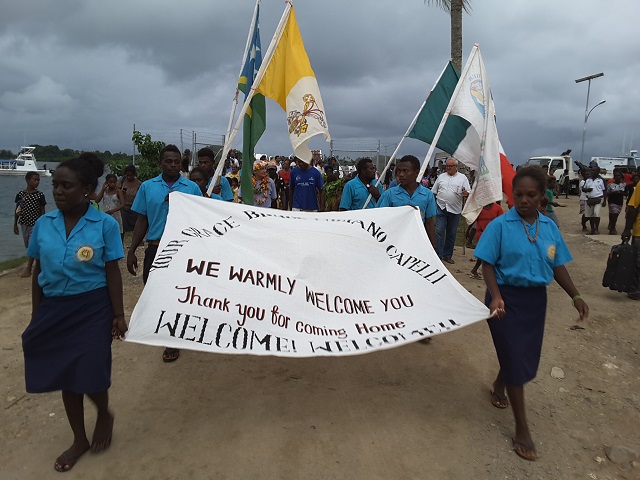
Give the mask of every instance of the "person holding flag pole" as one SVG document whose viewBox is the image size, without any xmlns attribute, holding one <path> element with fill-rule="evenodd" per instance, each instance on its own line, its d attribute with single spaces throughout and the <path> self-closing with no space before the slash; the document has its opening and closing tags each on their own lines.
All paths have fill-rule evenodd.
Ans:
<svg viewBox="0 0 640 480">
<path fill-rule="evenodd" d="M 297 23 L 292 3 L 287 0 L 284 12 L 265 55 L 262 64 L 256 73 L 234 128 L 226 140 L 223 152 L 223 159 L 232 144 L 239 129 L 240 123 L 249 109 L 255 114 L 255 110 L 251 106 L 251 102 L 255 95 L 261 94 L 276 101 L 286 111 L 289 136 L 295 155 L 302 160 L 307 162 L 311 161 L 311 152 L 307 143 L 311 137 L 321 133 L 328 142 L 330 138 L 323 104 L 315 75 L 308 59 Z M 222 166 L 220 163 L 214 175 L 210 190 L 222 173 Z"/>
</svg>

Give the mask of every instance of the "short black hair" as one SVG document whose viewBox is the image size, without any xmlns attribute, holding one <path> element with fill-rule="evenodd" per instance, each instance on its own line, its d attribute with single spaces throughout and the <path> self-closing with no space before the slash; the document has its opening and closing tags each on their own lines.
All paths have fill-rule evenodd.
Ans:
<svg viewBox="0 0 640 480">
<path fill-rule="evenodd" d="M 128 165 L 124 170 L 124 174 L 131 172 L 135 176 L 137 172 L 136 167 L 133 165 Z"/>
<path fill-rule="evenodd" d="M 362 158 L 357 162 L 356 166 L 356 170 L 358 174 L 361 174 L 364 169 L 365 168 L 367 163 L 373 163 L 371 159 L 369 158 Z"/>
<path fill-rule="evenodd" d="M 172 144 L 168 144 L 160 151 L 159 160 L 162 161 L 165 153 L 170 152 L 177 153 L 180 157 L 181 155 L 180 151 L 176 145 Z"/>
<path fill-rule="evenodd" d="M 39 173 L 35 171 L 30 171 L 25 174 L 25 180 L 29 180 L 35 176 L 39 176 Z"/>
<path fill-rule="evenodd" d="M 418 158 L 412 155 L 404 155 L 398 162 L 398 163 L 405 162 L 410 162 L 414 170 L 419 171 L 421 166 L 420 162 Z"/>
<path fill-rule="evenodd" d="M 546 191 L 547 187 L 547 179 L 548 175 L 543 171 L 541 167 L 532 165 L 520 168 L 516 173 L 512 181 L 512 188 L 515 189 L 517 184 L 522 178 L 527 177 L 531 178 L 537 183 L 539 191 L 544 195 Z"/>
<path fill-rule="evenodd" d="M 117 180 L 117 176 L 115 174 L 111 173 L 110 173 L 105 176 L 105 182 L 107 182 L 111 179 L 113 179 Z"/>
<path fill-rule="evenodd" d="M 212 161 L 215 159 L 215 155 L 212 149 L 207 147 L 205 147 L 198 150 L 197 154 L 198 158 L 203 157 L 209 157 Z"/>
</svg>

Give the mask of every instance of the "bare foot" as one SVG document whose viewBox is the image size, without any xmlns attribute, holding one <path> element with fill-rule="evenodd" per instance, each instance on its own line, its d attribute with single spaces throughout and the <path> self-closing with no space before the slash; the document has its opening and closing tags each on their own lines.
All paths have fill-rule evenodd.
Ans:
<svg viewBox="0 0 640 480">
<path fill-rule="evenodd" d="M 88 440 L 85 440 L 86 443 L 84 443 L 77 445 L 75 443 L 67 450 L 60 455 L 56 460 L 54 464 L 54 469 L 59 472 L 66 472 L 70 470 L 75 464 L 80 457 L 89 450 L 90 446 Z"/>
<path fill-rule="evenodd" d="M 31 276 L 31 272 L 32 273 L 30 268 L 25 268 L 22 272 L 20 276 L 22 278 L 27 278 Z"/>
<path fill-rule="evenodd" d="M 111 444 L 114 420 L 113 414 L 109 413 L 106 415 L 98 416 L 94 430 L 93 438 L 91 444 L 91 452 L 96 453 L 108 449 Z"/>
</svg>

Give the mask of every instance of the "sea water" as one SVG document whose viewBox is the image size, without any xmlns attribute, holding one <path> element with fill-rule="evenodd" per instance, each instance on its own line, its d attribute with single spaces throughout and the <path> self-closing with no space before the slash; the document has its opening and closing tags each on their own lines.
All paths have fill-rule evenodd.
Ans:
<svg viewBox="0 0 640 480">
<path fill-rule="evenodd" d="M 23 175 L 0 175 L 0 246 L 0 262 L 20 257 L 26 255 L 26 251 L 23 241 L 21 231 L 18 236 L 13 233 L 13 225 L 16 205 L 15 202 L 15 197 L 18 192 L 26 188 L 26 182 Z M 47 204 L 45 207 L 46 213 L 56 208 L 53 200 L 52 191 L 52 177 L 41 176 L 38 189 L 44 193 Z M 42 168 L 43 163 L 38 161 L 38 168 Z"/>
</svg>

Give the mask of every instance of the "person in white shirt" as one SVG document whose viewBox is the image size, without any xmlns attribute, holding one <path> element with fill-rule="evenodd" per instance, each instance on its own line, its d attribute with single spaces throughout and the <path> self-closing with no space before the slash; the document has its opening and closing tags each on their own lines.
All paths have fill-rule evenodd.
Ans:
<svg viewBox="0 0 640 480">
<path fill-rule="evenodd" d="M 584 216 L 589 219 L 589 225 L 591 225 L 591 231 L 587 232 L 587 235 L 597 235 L 600 233 L 598 229 L 600 226 L 600 211 L 604 197 L 604 193 L 607 187 L 605 186 L 604 181 L 600 176 L 600 168 L 592 168 L 590 174 L 591 175 L 584 183 L 582 191 L 587 193 L 587 204 L 584 211 Z"/>
<path fill-rule="evenodd" d="M 458 225 L 464 202 L 469 193 L 470 187 L 467 177 L 458 172 L 458 161 L 452 157 L 447 157 L 445 165 L 446 174 L 438 175 L 431 192 L 436 196 L 437 209 L 436 226 L 436 252 L 443 261 L 451 264 L 456 263 L 452 260 Z"/>
<path fill-rule="evenodd" d="M 585 217 L 589 219 L 591 230 L 586 234 L 591 235 L 599 235 L 600 211 L 604 198 L 604 194 L 606 187 L 603 180 L 599 175 L 599 168 L 593 168 L 590 172 L 590 177 L 585 182 L 582 191 L 587 193 L 587 203 L 585 207 Z"/>
</svg>

